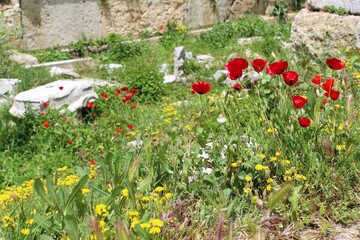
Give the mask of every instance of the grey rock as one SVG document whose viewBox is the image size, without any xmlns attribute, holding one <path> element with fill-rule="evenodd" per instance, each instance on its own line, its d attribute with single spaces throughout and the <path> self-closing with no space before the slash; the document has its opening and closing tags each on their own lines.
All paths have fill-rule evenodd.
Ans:
<svg viewBox="0 0 360 240">
<path fill-rule="evenodd" d="M 360 4 L 358 0 L 308 0 L 308 4 L 312 10 L 313 9 L 318 10 L 323 9 L 327 6 L 333 6 L 337 8 L 343 8 L 348 9 L 351 14 L 360 14 Z"/>
<path fill-rule="evenodd" d="M 291 36 L 291 40 L 292 44 L 295 49 L 307 50 L 309 53 L 320 56 L 325 52 L 330 55 L 334 56 L 338 55 L 341 48 L 355 48 L 359 43 L 359 28 L 357 27 L 360 22 L 360 16 L 341 16 L 324 12 L 312 12 L 306 9 L 301 9 L 297 14 L 292 25 Z"/>
<path fill-rule="evenodd" d="M 180 47 L 176 47 L 174 51 L 174 75 L 177 76 L 181 76 L 184 72 L 184 66 L 185 54 L 185 50 L 183 46 L 178 46 Z"/>
<path fill-rule="evenodd" d="M 17 79 L 0 79 L 0 106 L 5 105 L 13 98 L 13 94 L 17 84 L 21 81 Z"/>
<path fill-rule="evenodd" d="M 262 37 L 252 37 L 248 38 L 239 38 L 237 42 L 239 45 L 243 45 L 250 44 L 254 43 L 254 42 L 262 40 Z"/>
<path fill-rule="evenodd" d="M 23 117 L 25 113 L 29 110 L 42 111 L 43 109 L 42 103 L 46 102 L 49 103 L 49 107 L 57 109 L 64 105 L 68 105 L 67 110 L 73 112 L 87 106 L 88 103 L 95 100 L 99 97 L 93 89 L 93 84 L 91 81 L 83 80 L 78 81 L 64 80 L 59 80 L 54 82 L 37 87 L 20 93 L 15 96 L 13 104 L 9 111 L 11 115 L 18 117 Z"/>
<path fill-rule="evenodd" d="M 227 71 L 228 70 L 217 70 L 213 76 L 213 79 L 216 81 L 222 81 L 226 79 Z"/>
<path fill-rule="evenodd" d="M 38 64 L 38 59 L 35 57 L 29 54 L 14 52 L 9 57 L 10 60 L 23 65 L 26 66 L 35 65 L 33 64 Z"/>
<path fill-rule="evenodd" d="M 196 58 L 199 63 L 211 63 L 214 59 L 214 57 L 210 55 L 197 55 Z"/>
<path fill-rule="evenodd" d="M 109 74 L 110 73 L 111 73 L 116 69 L 122 68 L 124 66 L 121 64 L 103 64 L 99 66 L 101 67 L 99 68 L 105 68 Z"/>
<path fill-rule="evenodd" d="M 80 75 L 73 71 L 69 69 L 65 69 L 58 67 L 52 67 L 50 70 L 50 75 L 53 76 L 62 76 L 62 75 L 74 77 L 75 78 L 79 78 L 80 76 Z"/>
<path fill-rule="evenodd" d="M 177 81 L 176 80 L 176 76 L 174 75 L 166 75 L 165 74 L 163 83 L 169 83 Z"/>
<path fill-rule="evenodd" d="M 192 59 L 193 57 L 193 56 L 192 52 L 185 52 L 185 59 Z"/>
</svg>

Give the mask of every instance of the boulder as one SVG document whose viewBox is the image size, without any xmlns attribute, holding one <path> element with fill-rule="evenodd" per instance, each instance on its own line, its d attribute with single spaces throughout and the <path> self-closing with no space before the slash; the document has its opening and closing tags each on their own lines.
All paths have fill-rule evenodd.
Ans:
<svg viewBox="0 0 360 240">
<path fill-rule="evenodd" d="M 87 106 L 88 103 L 95 100 L 99 97 L 93 89 L 93 82 L 86 80 L 75 81 L 69 80 L 59 80 L 54 82 L 43 85 L 27 91 L 21 92 L 15 96 L 13 104 L 9 111 L 11 115 L 18 117 L 23 117 L 27 110 L 43 111 L 44 109 L 43 104 L 44 102 L 48 103 L 50 107 L 57 109 L 67 104 L 67 111 L 73 112 Z"/>
<path fill-rule="evenodd" d="M 174 74 L 177 78 L 177 76 L 181 76 L 184 72 L 184 66 L 185 54 L 185 50 L 183 46 L 178 46 L 180 47 L 176 47 L 174 51 Z"/>
<path fill-rule="evenodd" d="M 163 83 L 168 83 L 175 82 L 176 78 L 176 76 L 174 75 L 166 75 L 165 74 Z"/>
<path fill-rule="evenodd" d="M 324 9 L 327 6 L 332 6 L 336 8 L 344 8 L 348 10 L 352 14 L 360 15 L 360 2 L 357 0 L 308 0 L 308 4 L 311 9 L 318 10 Z"/>
<path fill-rule="evenodd" d="M 33 64 L 38 64 L 38 59 L 35 57 L 29 54 L 14 52 L 9 57 L 10 60 L 23 65 L 26 66 L 35 65 Z"/>
<path fill-rule="evenodd" d="M 52 67 L 50 71 L 50 75 L 53 76 L 59 76 L 63 75 L 72 77 L 77 78 L 81 77 L 80 76 L 80 75 L 73 71 L 69 69 L 65 69 L 58 67 Z"/>
<path fill-rule="evenodd" d="M 214 59 L 214 57 L 210 55 L 198 55 L 196 56 L 197 62 L 202 63 L 211 63 Z"/>
<path fill-rule="evenodd" d="M 124 66 L 121 64 L 103 64 L 99 66 L 101 67 L 99 68 L 105 68 L 109 74 L 110 73 L 111 73 L 116 69 L 122 68 Z"/>
<path fill-rule="evenodd" d="M 291 41 L 294 48 L 297 49 L 306 50 L 315 55 L 321 56 L 323 52 L 327 52 L 330 55 L 334 55 L 338 54 L 340 49 L 345 48 L 354 48 L 360 44 L 360 32 L 357 26 L 360 22 L 360 16 L 341 16 L 334 14 L 323 12 L 312 12 L 306 9 L 302 9 L 296 16 L 292 25 L 291 36 Z"/>
<path fill-rule="evenodd" d="M 10 99 L 12 99 L 12 95 L 16 86 L 20 81 L 21 80 L 15 79 L 0 79 L 0 106 L 7 104 Z"/>
</svg>

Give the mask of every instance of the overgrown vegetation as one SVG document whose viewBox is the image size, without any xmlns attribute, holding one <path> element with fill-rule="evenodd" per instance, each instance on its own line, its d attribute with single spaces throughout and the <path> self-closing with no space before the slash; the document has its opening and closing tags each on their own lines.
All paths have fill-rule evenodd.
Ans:
<svg viewBox="0 0 360 240">
<path fill-rule="evenodd" d="M 200 37 L 189 37 L 184 27 L 170 23 L 164 30 L 161 43 L 128 43 L 120 36 L 114 34 L 104 39 L 94 41 L 83 39 L 71 47 L 102 61 L 122 63 L 125 67 L 109 72 L 98 67 L 78 69 L 82 76 L 96 77 L 119 82 L 122 86 L 97 88 L 99 98 L 85 109 L 86 115 L 79 120 L 74 113 L 61 114 L 48 103 L 42 114 L 30 113 L 20 120 L 10 116 L 6 106 L 1 111 L 0 140 L 0 239 L 190 239 L 235 238 L 244 239 L 258 232 L 267 232 L 268 236 L 279 239 L 285 235 L 299 237 L 299 227 L 312 226 L 328 218 L 345 224 L 358 218 L 360 141 L 359 136 L 360 123 L 356 120 L 359 108 L 360 65 L 359 52 L 344 52 L 340 57 L 346 64 L 339 70 L 330 69 L 323 59 L 315 59 L 305 53 L 292 51 L 281 46 L 289 39 L 290 24 L 269 24 L 254 16 L 246 16 L 238 21 L 216 25 L 212 30 Z M 232 52 L 245 59 L 248 65 L 241 74 L 254 74 L 252 62 L 257 57 L 268 61 L 259 69 L 260 79 L 253 84 L 246 78 L 241 82 L 242 90 L 210 80 L 216 70 L 222 70 Z M 189 79 L 186 84 L 174 83 L 164 85 L 159 71 L 161 64 L 167 63 L 172 72 L 173 46 L 182 45 L 194 54 L 212 54 L 215 59 L 208 67 L 194 60 L 185 60 L 185 74 Z M 17 92 L 54 80 L 45 69 L 26 69 L 8 64 L 6 73 L 0 71 L 0 77 L 12 77 L 22 79 Z M 281 74 L 271 74 L 265 67 L 280 60 L 287 61 L 286 71 L 294 71 L 300 75 L 290 87 Z M 211 91 L 198 95 L 191 84 L 205 81 L 211 83 Z M 259 36 L 260 40 L 244 45 L 237 44 L 237 38 Z M 306 97 L 306 105 L 295 109 L 292 96 Z M 107 50 L 101 53 L 89 53 L 88 47 L 108 44 Z M 301 117 L 311 118 L 309 126 L 298 124 Z M 339 91 L 338 99 L 331 95 L 333 90 Z M 251 50 L 250 56 L 245 57 L 246 50 Z"/>
</svg>

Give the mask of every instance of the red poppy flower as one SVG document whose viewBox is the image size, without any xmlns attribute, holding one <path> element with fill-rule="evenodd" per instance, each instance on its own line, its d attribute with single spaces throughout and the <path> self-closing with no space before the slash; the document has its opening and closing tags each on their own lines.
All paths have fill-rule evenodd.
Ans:
<svg viewBox="0 0 360 240">
<path fill-rule="evenodd" d="M 133 130 L 134 128 L 135 127 L 131 124 L 129 124 L 128 127 L 129 130 Z"/>
<path fill-rule="evenodd" d="M 165 28 L 162 24 L 159 28 L 160 31 L 163 31 Z"/>
<path fill-rule="evenodd" d="M 257 72 L 261 72 L 264 68 L 267 62 L 267 60 L 259 59 L 255 59 L 254 61 L 253 59 L 252 65 L 255 71 Z"/>
<path fill-rule="evenodd" d="M 49 128 L 50 127 L 50 123 L 48 122 L 44 122 L 43 125 L 45 128 Z"/>
<path fill-rule="evenodd" d="M 330 91 L 334 85 L 334 79 L 332 78 L 328 78 L 324 84 L 322 84 L 322 89 L 326 91 Z"/>
<path fill-rule="evenodd" d="M 248 68 L 248 63 L 246 59 L 242 58 L 235 58 L 229 62 L 224 66 L 227 71 L 228 69 L 228 77 L 232 80 L 236 80 L 242 76 L 242 70 Z"/>
<path fill-rule="evenodd" d="M 344 68 L 345 67 L 345 63 L 339 59 L 335 58 L 327 58 L 326 61 L 326 63 L 331 69 L 336 70 L 340 70 Z"/>
<path fill-rule="evenodd" d="M 211 84 L 207 82 L 197 82 L 192 85 L 192 88 L 196 93 L 201 94 L 205 94 L 210 91 L 211 87 Z"/>
<path fill-rule="evenodd" d="M 87 108 L 94 108 L 95 106 L 93 102 L 89 102 L 87 105 Z"/>
<path fill-rule="evenodd" d="M 321 75 L 317 75 L 312 79 L 312 83 L 319 85 L 322 81 L 322 79 Z"/>
<path fill-rule="evenodd" d="M 128 91 L 128 87 L 124 86 L 126 87 L 122 87 L 121 90 L 124 91 Z"/>
<path fill-rule="evenodd" d="M 309 127 L 311 123 L 310 119 L 309 119 L 306 117 L 301 117 L 298 119 L 300 126 L 305 128 Z"/>
<path fill-rule="evenodd" d="M 134 93 L 130 92 L 125 96 L 127 100 L 130 100 L 132 98 L 133 94 Z"/>
<path fill-rule="evenodd" d="M 108 113 L 105 111 L 101 113 L 104 115 L 106 115 Z"/>
<path fill-rule="evenodd" d="M 290 86 L 294 85 L 298 80 L 298 78 L 299 74 L 294 71 L 290 71 L 282 73 L 283 78 L 286 84 Z"/>
<path fill-rule="evenodd" d="M 43 111 L 40 112 L 41 115 L 45 115 L 46 113 Z"/>
<path fill-rule="evenodd" d="M 117 92 L 113 95 L 116 97 L 120 96 L 119 95 L 119 93 Z"/>
<path fill-rule="evenodd" d="M 137 106 L 135 104 L 131 106 L 134 110 Z"/>
<path fill-rule="evenodd" d="M 67 117 L 64 117 L 63 120 L 66 121 L 67 121 Z"/>
<path fill-rule="evenodd" d="M 95 165 L 96 163 L 95 159 L 94 161 L 93 159 L 90 163 L 90 165 Z"/>
<path fill-rule="evenodd" d="M 137 89 L 133 89 L 132 88 L 131 93 L 135 94 L 139 91 Z"/>
<path fill-rule="evenodd" d="M 68 144 L 71 145 L 73 143 L 72 140 L 68 140 Z"/>
<path fill-rule="evenodd" d="M 283 73 L 288 67 L 288 62 L 280 60 L 280 61 L 272 63 L 268 66 L 266 68 L 266 73 L 272 76 L 274 75 L 278 75 Z"/>
<path fill-rule="evenodd" d="M 63 86 L 60 86 L 59 89 L 62 90 L 63 90 Z"/>
<path fill-rule="evenodd" d="M 148 105 L 152 105 L 152 102 L 150 101 L 147 102 Z"/>
<path fill-rule="evenodd" d="M 96 115 L 98 114 L 94 113 L 92 115 L 94 118 L 98 116 Z"/>
<path fill-rule="evenodd" d="M 102 93 L 101 96 L 102 98 L 107 99 L 108 98 L 108 94 L 104 93 Z"/>
<path fill-rule="evenodd" d="M 242 86 L 238 83 L 235 83 L 233 86 L 234 89 L 238 91 L 241 91 L 242 90 Z"/>
<path fill-rule="evenodd" d="M 333 100 L 337 100 L 338 99 L 340 95 L 340 91 L 339 91 L 332 89 L 328 92 L 330 92 L 330 98 Z"/>
<path fill-rule="evenodd" d="M 120 134 L 121 132 L 122 134 L 122 130 L 118 128 L 117 130 L 116 128 L 116 132 Z"/>
<path fill-rule="evenodd" d="M 301 96 L 292 96 L 292 99 L 294 107 L 298 109 L 301 108 L 307 103 L 308 99 Z"/>
<path fill-rule="evenodd" d="M 50 105 L 46 102 L 44 102 L 43 101 L 42 106 L 46 108 L 47 107 Z"/>
<path fill-rule="evenodd" d="M 118 95 L 121 91 L 120 89 L 116 89 L 115 91 Z"/>
</svg>

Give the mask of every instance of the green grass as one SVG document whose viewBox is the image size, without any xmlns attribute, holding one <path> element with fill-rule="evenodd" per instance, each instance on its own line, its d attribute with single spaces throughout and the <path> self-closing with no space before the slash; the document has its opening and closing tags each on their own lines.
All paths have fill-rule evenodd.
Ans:
<svg viewBox="0 0 360 240">
<path fill-rule="evenodd" d="M 0 239 L 59 239 L 68 237 L 72 239 L 103 239 L 208 239 L 221 235 L 227 239 L 244 238 L 243 232 L 253 237 L 261 229 L 260 221 L 269 210 L 273 219 L 280 216 L 283 227 L 293 223 L 298 228 L 312 224 L 317 219 L 330 219 L 347 224 L 358 217 L 359 163 L 360 152 L 358 112 L 359 82 L 358 53 L 349 52 L 340 57 L 348 63 L 342 71 L 332 71 L 325 65 L 325 59 L 315 59 L 304 53 L 285 50 L 279 42 L 289 40 L 289 24 L 271 26 L 262 21 L 254 30 L 250 27 L 257 18 L 250 16 L 238 22 L 219 24 L 210 32 L 201 37 L 189 37 L 184 30 L 170 25 L 165 40 L 157 44 L 145 43 L 127 48 L 127 52 L 119 54 L 118 62 L 126 66 L 109 73 L 96 67 L 83 67 L 76 70 L 83 76 L 115 81 L 130 89 L 102 88 L 96 90 L 99 95 L 107 93 L 95 102 L 95 107 L 86 109 L 87 115 L 81 120 L 76 118 L 75 113 L 63 115 L 48 107 L 45 115 L 28 114 L 22 120 L 10 116 L 6 107 L 1 110 L 0 141 L 0 218 Z M 191 84 L 197 81 L 205 81 L 219 69 L 224 69 L 229 54 L 236 53 L 242 58 L 247 48 L 272 63 L 281 59 L 289 62 L 289 69 L 300 73 L 299 82 L 290 87 L 285 85 L 281 75 L 272 77 L 264 73 L 263 77 L 253 88 L 236 91 L 230 87 L 212 81 L 212 90 L 205 95 L 191 94 Z M 157 72 L 162 63 L 173 64 L 173 46 L 182 45 L 194 54 L 211 54 L 216 58 L 209 70 L 192 60 L 185 61 L 185 72 L 191 80 L 185 84 L 175 83 L 162 85 Z M 23 91 L 54 80 L 45 69 L 26 69 L 16 65 L 6 65 L 7 71 L 0 71 L 2 77 L 13 77 L 23 80 L 17 91 Z M 336 78 L 335 88 L 342 93 L 337 101 L 328 100 L 328 104 L 320 111 L 324 96 L 314 94 L 316 87 L 310 80 L 317 74 Z M 291 100 L 292 95 L 307 95 L 308 102 L 303 109 L 294 109 Z M 237 37 L 262 36 L 262 40 L 251 45 L 241 46 L 236 44 Z M 310 128 L 300 128 L 298 121 L 299 116 L 306 116 L 312 119 Z M 138 92 L 124 103 L 122 97 L 137 87 Z M 283 231 L 280 225 L 271 223 L 275 236 Z M 110 52 L 95 57 L 109 60 Z M 226 117 L 226 122 L 218 123 L 219 116 Z M 114 36 L 107 41 L 115 42 L 121 39 Z M 43 122 L 48 122 L 51 127 L 45 128 Z M 223 32 L 230 34 L 224 41 Z M 119 44 L 117 51 L 124 45 Z"/>
</svg>

